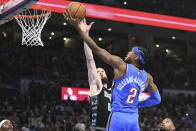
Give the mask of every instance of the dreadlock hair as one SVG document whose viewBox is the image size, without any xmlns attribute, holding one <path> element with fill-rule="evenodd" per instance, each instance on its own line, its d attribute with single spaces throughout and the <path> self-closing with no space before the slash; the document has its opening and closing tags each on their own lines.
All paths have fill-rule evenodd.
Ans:
<svg viewBox="0 0 196 131">
<path fill-rule="evenodd" d="M 144 69 L 144 66 L 149 59 L 149 55 L 150 57 L 148 50 L 146 48 L 139 46 L 138 45 L 138 50 L 139 50 L 141 55 L 143 58 L 145 62 L 144 65 L 139 59 L 139 69 L 142 70 Z"/>
</svg>

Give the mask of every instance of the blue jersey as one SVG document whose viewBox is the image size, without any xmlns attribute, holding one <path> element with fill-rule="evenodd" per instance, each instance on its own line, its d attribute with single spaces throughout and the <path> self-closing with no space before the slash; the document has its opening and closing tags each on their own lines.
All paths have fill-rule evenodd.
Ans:
<svg viewBox="0 0 196 131">
<path fill-rule="evenodd" d="M 123 77 L 119 79 L 114 81 L 114 85 L 112 93 L 112 107 L 111 112 L 117 112 L 134 113 L 138 113 L 138 105 L 137 107 L 139 100 L 139 94 L 144 91 L 146 87 L 147 73 L 146 71 L 137 69 L 133 65 L 129 64 L 127 64 L 126 73 Z"/>
</svg>

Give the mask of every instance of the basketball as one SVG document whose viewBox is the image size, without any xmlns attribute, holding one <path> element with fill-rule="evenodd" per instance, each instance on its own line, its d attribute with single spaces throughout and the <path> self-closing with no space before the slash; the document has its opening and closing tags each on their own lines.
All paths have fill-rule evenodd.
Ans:
<svg viewBox="0 0 196 131">
<path fill-rule="evenodd" d="M 66 11 L 69 11 L 72 17 L 74 18 L 78 18 L 80 21 L 84 19 L 86 15 L 86 10 L 84 6 L 84 5 L 79 2 L 73 2 L 71 3 L 67 6 Z"/>
</svg>

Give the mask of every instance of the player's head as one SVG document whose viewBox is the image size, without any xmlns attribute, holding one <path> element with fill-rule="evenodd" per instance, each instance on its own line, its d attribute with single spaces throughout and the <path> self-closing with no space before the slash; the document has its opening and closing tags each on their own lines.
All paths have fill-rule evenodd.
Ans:
<svg viewBox="0 0 196 131">
<path fill-rule="evenodd" d="M 161 130 L 170 131 L 176 130 L 175 129 L 175 127 L 171 119 L 170 118 L 166 118 L 162 121 L 161 126 Z"/>
<path fill-rule="evenodd" d="M 13 126 L 11 121 L 6 119 L 4 121 L 3 119 L 0 123 L 0 131 L 13 131 Z"/>
<path fill-rule="evenodd" d="M 127 56 L 125 57 L 125 61 L 128 63 L 137 65 L 139 67 L 137 68 L 143 69 L 144 64 L 148 61 L 149 57 L 149 55 L 148 50 L 142 47 L 134 46 L 136 47 L 133 47 L 131 51 L 127 53 Z"/>
<path fill-rule="evenodd" d="M 103 84 L 107 84 L 108 83 L 108 79 L 105 71 L 103 68 L 97 68 L 97 72 L 100 77 Z"/>
</svg>

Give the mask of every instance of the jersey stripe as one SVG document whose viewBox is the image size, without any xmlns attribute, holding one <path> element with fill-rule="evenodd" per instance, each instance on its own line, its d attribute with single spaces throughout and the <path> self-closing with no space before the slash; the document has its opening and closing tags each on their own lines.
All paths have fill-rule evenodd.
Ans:
<svg viewBox="0 0 196 131">
<path fill-rule="evenodd" d="M 111 112 L 108 119 L 107 131 L 109 131 L 110 122 L 112 114 L 112 112 Z"/>
<path fill-rule="evenodd" d="M 125 75 L 128 71 L 128 64 L 126 64 L 126 72 Z"/>
<path fill-rule="evenodd" d="M 114 87 L 115 81 L 113 79 L 112 85 L 112 89 Z"/>
</svg>

